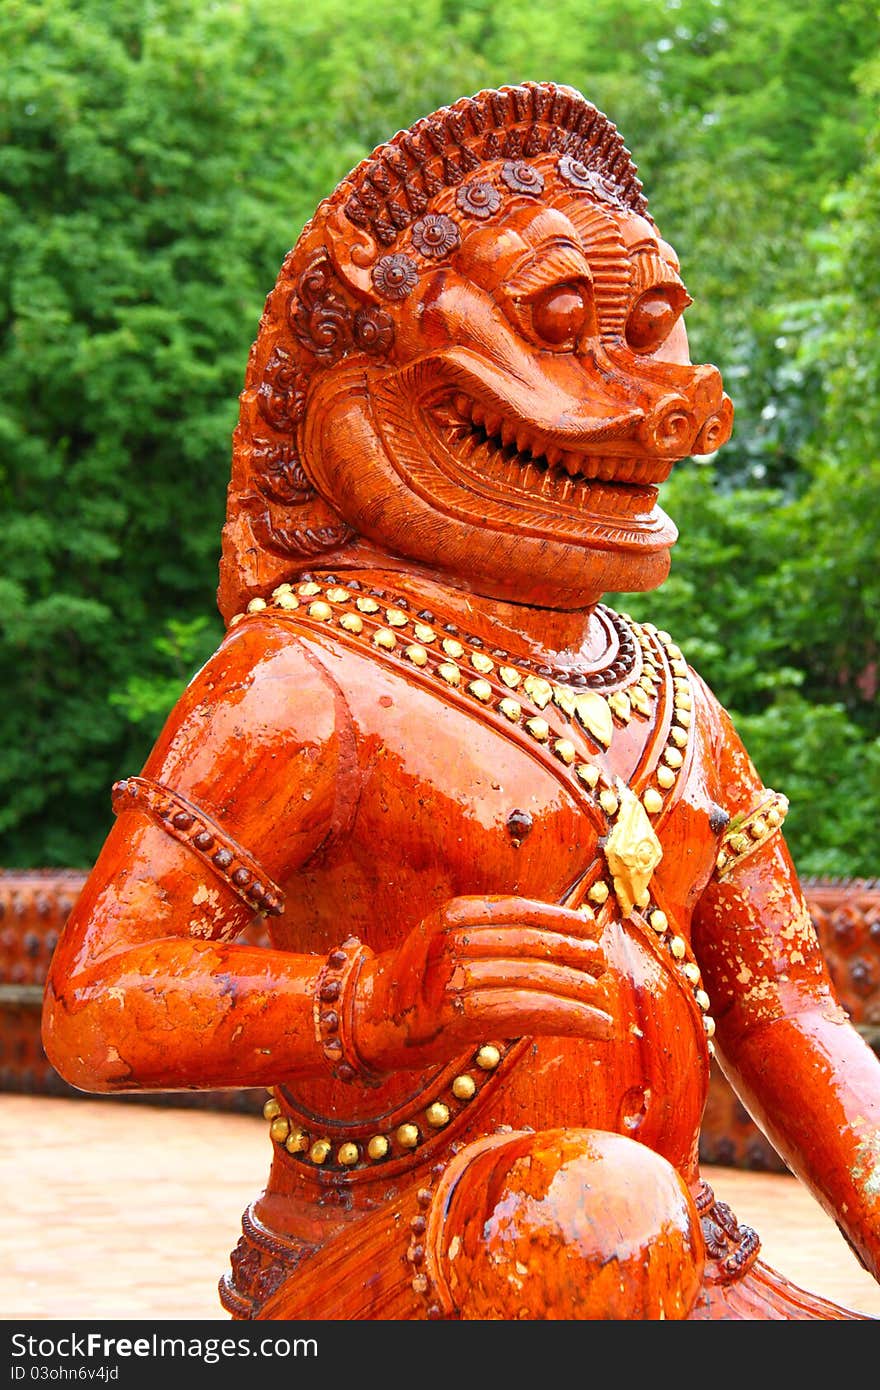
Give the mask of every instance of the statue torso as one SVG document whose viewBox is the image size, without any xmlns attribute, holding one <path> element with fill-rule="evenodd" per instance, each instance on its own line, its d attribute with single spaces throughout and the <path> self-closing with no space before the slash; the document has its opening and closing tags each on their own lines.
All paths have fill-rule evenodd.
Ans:
<svg viewBox="0 0 880 1390">
<path fill-rule="evenodd" d="M 640 1140 L 695 1174 L 697 1135 L 707 1080 L 707 1048 L 693 985 L 682 972 L 693 958 L 675 959 L 668 944 L 688 940 L 691 909 L 712 871 L 716 852 L 707 729 L 699 719 L 699 701 L 673 643 L 604 611 L 614 662 L 582 685 L 573 685 L 463 631 L 442 613 L 399 606 L 393 596 L 323 582 L 280 616 L 328 674 L 344 699 L 347 755 L 341 829 L 287 885 L 288 910 L 272 931 L 276 946 L 320 953 L 351 932 L 377 952 L 396 946 L 425 914 L 457 895 L 515 895 L 551 903 L 585 903 L 604 923 L 606 1005 L 616 1022 L 612 1041 L 492 1038 L 448 1066 L 399 1074 L 372 1088 L 320 1080 L 279 1087 L 277 1095 L 293 1132 L 305 1135 L 301 1154 L 278 1145 L 264 1208 L 273 1226 L 297 1229 L 316 1196 L 337 1184 L 380 1202 L 458 1142 L 504 1126 L 540 1129 L 563 1125 L 615 1130 Z M 664 804 L 649 817 L 663 855 L 651 878 L 649 913 L 665 912 L 669 929 L 658 935 L 641 914 L 623 915 L 604 847 L 619 817 L 606 811 L 613 788 L 622 802 L 628 786 L 641 806 Z M 378 1135 L 391 1145 L 381 1162 L 370 1159 L 369 1142 Z M 319 1165 L 311 1157 L 313 1141 L 326 1139 L 329 1152 Z M 336 1161 L 345 1144 L 359 1156 L 348 1165 Z M 574 703 L 585 696 L 586 725 Z"/>
</svg>

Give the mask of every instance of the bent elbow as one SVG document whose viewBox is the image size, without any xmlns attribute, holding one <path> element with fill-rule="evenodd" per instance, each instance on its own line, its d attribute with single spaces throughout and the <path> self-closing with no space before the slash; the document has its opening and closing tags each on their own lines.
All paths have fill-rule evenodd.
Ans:
<svg viewBox="0 0 880 1390">
<path fill-rule="evenodd" d="M 78 1007 L 76 991 L 72 991 L 70 1005 L 67 997 L 59 998 L 50 982 L 44 994 L 41 1031 L 43 1048 L 50 1063 L 65 1082 L 78 1090 L 89 1093 L 110 1093 L 132 1088 L 131 1070 L 120 1054 L 115 1041 L 101 1025 L 101 1021 L 90 1007 Z"/>
</svg>

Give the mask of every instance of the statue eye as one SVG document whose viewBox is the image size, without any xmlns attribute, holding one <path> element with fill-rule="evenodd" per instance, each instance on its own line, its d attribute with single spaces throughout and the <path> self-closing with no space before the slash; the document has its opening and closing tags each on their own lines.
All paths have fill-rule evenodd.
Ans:
<svg viewBox="0 0 880 1390">
<path fill-rule="evenodd" d="M 536 333 L 547 342 L 554 345 L 573 344 L 581 333 L 588 319 L 591 308 L 587 292 L 580 284 L 568 283 L 554 286 L 542 292 L 531 301 L 532 324 Z"/>
<path fill-rule="evenodd" d="M 649 289 L 638 298 L 630 311 L 626 324 L 625 334 L 627 343 L 635 353 L 650 353 L 659 348 L 669 335 L 683 310 L 691 301 L 685 290 L 675 285 L 664 285 Z"/>
</svg>

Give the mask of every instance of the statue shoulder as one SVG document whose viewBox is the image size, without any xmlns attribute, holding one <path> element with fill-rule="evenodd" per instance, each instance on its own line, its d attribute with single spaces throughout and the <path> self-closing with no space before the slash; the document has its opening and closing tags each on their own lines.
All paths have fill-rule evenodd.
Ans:
<svg viewBox="0 0 880 1390">
<path fill-rule="evenodd" d="M 207 663 L 194 675 L 174 707 L 144 771 L 150 776 L 175 772 L 178 765 L 205 766 L 212 756 L 217 767 L 229 759 L 239 769 L 281 755 L 290 756 L 305 747 L 331 753 L 340 725 L 347 721 L 346 708 L 337 686 L 294 629 L 269 613 L 258 613 L 231 629 Z"/>
</svg>

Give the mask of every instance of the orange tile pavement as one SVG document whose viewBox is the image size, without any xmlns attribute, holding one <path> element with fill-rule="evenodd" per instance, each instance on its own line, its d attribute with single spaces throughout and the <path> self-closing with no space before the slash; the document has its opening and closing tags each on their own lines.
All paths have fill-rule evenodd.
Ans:
<svg viewBox="0 0 880 1390">
<path fill-rule="evenodd" d="M 5 1320 L 226 1319 L 216 1296 L 216 1284 L 237 1238 L 241 1210 L 260 1190 L 268 1168 L 269 1146 L 265 1124 L 255 1117 L 104 1101 L 4 1095 L 0 1097 L 0 1185 L 6 1197 L 0 1277 L 0 1315 Z M 832 1222 L 792 1177 L 707 1167 L 705 1177 L 740 1218 L 760 1230 L 765 1258 L 793 1281 L 857 1310 L 880 1317 L 880 1287 L 858 1264 Z"/>
</svg>

